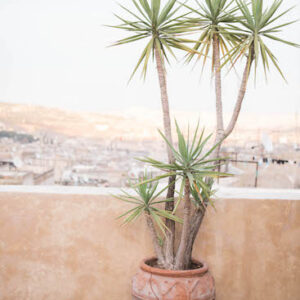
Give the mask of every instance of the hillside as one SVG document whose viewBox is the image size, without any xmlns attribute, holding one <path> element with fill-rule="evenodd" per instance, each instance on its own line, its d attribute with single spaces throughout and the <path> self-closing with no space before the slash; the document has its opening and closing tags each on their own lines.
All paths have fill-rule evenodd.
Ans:
<svg viewBox="0 0 300 300">
<path fill-rule="evenodd" d="M 10 130 L 33 134 L 44 133 L 74 137 L 99 138 L 103 139 L 110 138 L 122 138 L 131 140 L 148 139 L 158 139 L 157 128 L 161 128 L 161 115 L 159 111 L 147 110 L 139 108 L 130 109 L 123 111 L 97 112 L 78 112 L 46 107 L 32 105 L 18 104 L 0 103 L 0 126 L 2 130 Z M 296 121 L 295 116 L 287 115 L 255 115 L 242 113 L 239 120 L 238 124 L 229 141 L 240 144 L 249 140 L 260 140 L 262 132 L 268 133 L 274 141 L 284 140 L 286 142 L 291 143 L 300 142 L 299 138 L 300 128 L 296 129 Z M 205 126 L 208 132 L 213 131 L 214 125 L 214 115 L 210 112 L 191 112 L 175 111 L 172 117 L 176 118 L 180 124 L 186 126 L 189 122 L 191 126 L 199 120 L 201 125 Z"/>
</svg>

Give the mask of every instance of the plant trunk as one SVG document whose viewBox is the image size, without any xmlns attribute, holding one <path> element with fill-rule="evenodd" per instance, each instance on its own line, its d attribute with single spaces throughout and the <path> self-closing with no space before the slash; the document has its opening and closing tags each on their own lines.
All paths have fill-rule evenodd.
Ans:
<svg viewBox="0 0 300 300">
<path fill-rule="evenodd" d="M 159 244 L 159 240 L 157 234 L 153 221 L 149 213 L 146 213 L 145 215 L 148 228 L 151 236 L 155 251 L 158 260 L 157 262 L 160 267 L 164 267 L 165 263 L 165 259 L 161 245 Z"/>
<path fill-rule="evenodd" d="M 220 45 L 219 40 L 218 33 L 215 33 L 213 37 L 213 58 L 215 81 L 216 106 L 216 135 L 215 144 L 219 143 L 222 139 L 224 136 L 224 125 L 223 116 L 222 95 L 221 73 L 220 56 Z M 221 147 L 221 143 L 216 149 L 213 156 L 218 158 L 220 151 Z"/>
<path fill-rule="evenodd" d="M 185 258 L 187 253 L 188 240 L 190 235 L 191 230 L 191 219 L 190 221 L 191 213 L 191 207 L 190 190 L 190 186 L 189 179 L 187 178 L 185 179 L 184 196 L 184 209 L 183 224 L 180 243 L 177 252 L 175 262 L 175 270 L 183 270 L 188 269 L 189 266 L 191 261 L 191 257 L 188 259 Z"/>
<path fill-rule="evenodd" d="M 189 233 L 187 244 L 186 251 L 184 259 L 184 264 L 188 266 L 191 261 L 192 257 L 193 246 L 199 230 L 203 220 L 205 213 L 204 208 L 202 208 L 202 211 L 199 207 L 195 212 L 191 220 L 191 222 L 190 235 Z"/>
<path fill-rule="evenodd" d="M 172 146 L 173 144 L 171 130 L 171 125 L 167 89 L 166 74 L 162 56 L 160 54 L 156 47 L 155 50 L 154 48 L 159 82 L 161 94 L 161 100 L 163 115 L 164 134 Z M 166 232 L 165 251 L 166 269 L 172 269 L 174 261 L 174 253 L 175 231 L 175 222 L 167 218 L 165 222 L 168 229 Z M 167 194 L 167 198 L 174 198 L 175 184 L 176 176 L 170 176 L 169 179 L 169 186 Z M 169 163 L 173 163 L 175 159 L 173 154 L 171 150 L 167 144 L 167 149 L 168 159 Z M 165 210 L 172 212 L 174 208 L 174 201 L 166 202 L 165 206 Z"/>
<path fill-rule="evenodd" d="M 232 116 L 230 122 L 227 127 L 225 132 L 225 136 L 228 137 L 232 132 L 236 124 L 241 109 L 242 103 L 244 99 L 246 91 L 249 75 L 254 58 L 254 53 L 253 44 L 250 50 L 244 70 L 243 76 L 237 99 Z"/>
</svg>

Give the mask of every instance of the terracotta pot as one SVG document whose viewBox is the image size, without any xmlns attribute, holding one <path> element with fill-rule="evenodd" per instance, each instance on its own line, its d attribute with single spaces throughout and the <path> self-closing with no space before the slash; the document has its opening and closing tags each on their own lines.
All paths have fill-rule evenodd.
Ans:
<svg viewBox="0 0 300 300">
<path fill-rule="evenodd" d="M 157 259 L 153 258 L 149 258 L 144 260 L 141 264 L 138 273 L 133 277 L 132 284 L 132 292 L 133 300 L 215 300 L 215 289 L 214 280 L 208 270 L 206 263 L 201 261 L 201 262 L 194 260 L 194 263 L 202 267 L 191 270 L 180 271 L 166 270 L 149 266 Z"/>
</svg>

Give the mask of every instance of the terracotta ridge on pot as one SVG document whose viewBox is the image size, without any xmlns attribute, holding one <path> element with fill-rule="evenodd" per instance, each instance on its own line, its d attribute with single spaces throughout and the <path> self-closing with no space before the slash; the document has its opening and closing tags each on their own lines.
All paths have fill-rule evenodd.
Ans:
<svg viewBox="0 0 300 300">
<path fill-rule="evenodd" d="M 185 270 L 168 270 L 150 266 L 150 265 L 146 263 L 157 259 L 156 257 L 151 257 L 145 259 L 141 262 L 140 267 L 143 271 L 153 274 L 164 276 L 173 277 L 191 277 L 204 275 L 208 270 L 207 264 L 205 262 L 193 259 L 193 263 L 197 264 L 202 266 L 200 268 Z"/>
</svg>

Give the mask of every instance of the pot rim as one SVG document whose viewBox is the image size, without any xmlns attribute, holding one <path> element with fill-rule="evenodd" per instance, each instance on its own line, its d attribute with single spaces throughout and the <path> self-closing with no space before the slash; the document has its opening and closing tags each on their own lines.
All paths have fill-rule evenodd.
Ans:
<svg viewBox="0 0 300 300">
<path fill-rule="evenodd" d="M 199 269 L 185 270 L 169 270 L 152 267 L 147 264 L 147 262 L 158 258 L 154 257 L 148 257 L 141 262 L 140 267 L 143 271 L 153 274 L 162 276 L 175 277 L 192 277 L 202 275 L 204 275 L 208 270 L 207 264 L 204 261 L 200 260 L 192 259 L 192 261 L 198 264 L 202 264 L 202 267 L 198 268 Z"/>
</svg>

